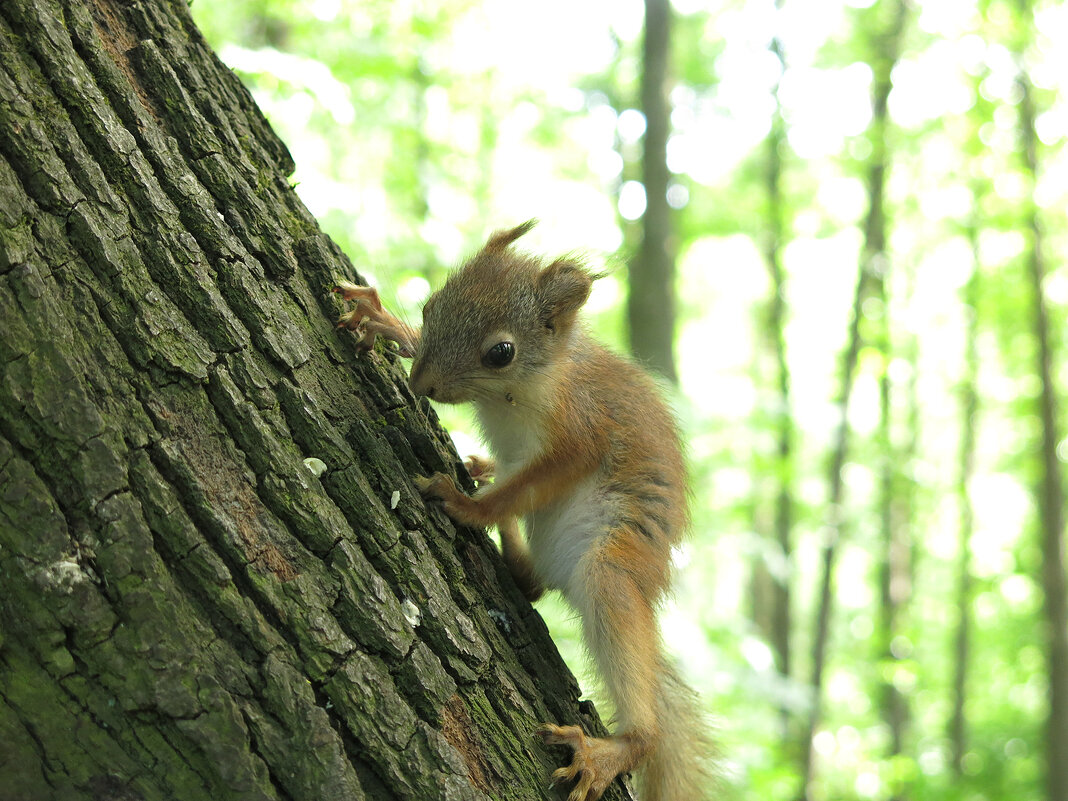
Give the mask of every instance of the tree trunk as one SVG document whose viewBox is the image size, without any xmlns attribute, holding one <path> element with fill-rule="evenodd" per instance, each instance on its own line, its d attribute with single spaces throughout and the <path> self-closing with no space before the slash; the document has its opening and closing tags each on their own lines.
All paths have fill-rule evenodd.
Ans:
<svg viewBox="0 0 1068 801">
<path fill-rule="evenodd" d="M 812 705 L 801 741 L 801 798 L 805 801 L 810 798 L 810 788 L 814 769 L 812 749 L 813 739 L 820 721 L 822 700 L 823 678 L 830 627 L 830 619 L 833 596 L 833 575 L 838 540 L 841 535 L 841 505 L 843 501 L 843 470 L 849 442 L 849 431 L 847 413 L 861 341 L 859 323 L 868 280 L 867 269 L 863 264 L 859 270 L 852 309 L 852 318 L 847 346 L 842 358 L 842 373 L 838 400 L 839 418 L 828 474 L 829 481 L 827 524 L 821 556 L 821 568 L 812 651 L 811 683 Z"/>
<path fill-rule="evenodd" d="M 916 454 L 919 438 L 919 405 L 916 382 L 917 362 L 915 339 L 906 350 L 912 371 L 906 389 L 908 411 L 905 442 L 898 448 L 893 437 L 894 386 L 889 368 L 896 350 L 891 335 L 891 298 L 888 270 L 877 276 L 877 294 L 882 303 L 880 332 L 877 345 L 882 355 L 883 368 L 880 380 L 880 419 L 877 437 L 881 463 L 880 468 L 879 514 L 882 545 L 879 575 L 878 658 L 888 665 L 882 676 L 882 717 L 891 734 L 887 757 L 892 760 L 902 754 L 909 715 L 908 700 L 895 683 L 896 664 L 909 656 L 901 651 L 905 644 L 899 638 L 906 627 L 903 622 L 912 588 L 913 564 L 913 547 L 911 539 L 913 485 L 906 473 Z M 890 801 L 900 801 L 905 795 L 905 777 L 895 775 L 889 783 Z"/>
<path fill-rule="evenodd" d="M 885 214 L 885 187 L 889 158 L 886 133 L 889 122 L 887 103 L 891 87 L 891 72 L 896 61 L 907 10 L 905 0 L 893 0 L 871 6 L 870 13 L 880 15 L 888 6 L 892 13 L 881 30 L 873 66 L 872 119 L 869 131 L 872 148 L 867 174 L 868 209 L 864 223 L 864 243 L 854 295 L 850 327 L 841 365 L 841 381 L 837 401 L 839 418 L 828 473 L 827 515 L 812 650 L 812 707 L 801 743 L 801 797 L 807 801 L 811 796 L 811 785 L 814 769 L 812 749 L 813 739 L 821 717 L 823 680 L 833 601 L 833 578 L 838 544 L 842 530 L 843 502 L 843 471 L 849 443 L 848 406 L 852 391 L 855 370 L 862 341 L 861 322 L 863 301 L 870 295 L 876 275 L 886 269 L 887 220 Z"/>
<path fill-rule="evenodd" d="M 0 526 L 0 795 L 7 799 L 395 799 L 545 799 L 547 775 L 561 757 L 536 745 L 531 729 L 543 720 L 585 724 L 599 731 L 538 616 L 521 597 L 484 534 L 459 528 L 422 502 L 410 477 L 460 466 L 430 407 L 414 402 L 393 354 L 383 350 L 357 357 L 350 334 L 334 329 L 337 307 L 328 289 L 353 268 L 318 228 L 285 179 L 294 165 L 241 84 L 215 57 L 189 19 L 185 2 L 6 0 L 0 7 Z M 318 478 L 302 461 L 311 456 L 326 464 Z"/>
<path fill-rule="evenodd" d="M 1037 360 L 1035 367 L 1041 382 L 1038 413 L 1041 425 L 1041 469 L 1037 500 L 1040 513 L 1041 573 L 1046 618 L 1049 677 L 1047 732 L 1047 796 L 1050 801 L 1068 801 L 1068 688 L 1068 583 L 1066 579 L 1064 553 L 1064 494 L 1062 470 L 1057 455 L 1059 434 L 1052 334 L 1044 288 L 1045 272 L 1043 232 L 1037 206 L 1032 199 L 1027 205 L 1024 234 L 1028 237 L 1027 265 L 1032 288 Z M 1037 135 L 1035 129 L 1036 110 L 1033 89 L 1028 74 L 1021 64 L 1018 80 L 1020 91 L 1019 131 L 1025 171 L 1033 189 L 1038 175 Z M 1022 27 L 1029 32 L 1034 27 L 1028 5 Z M 1016 53 L 1022 63 L 1026 46 L 1021 45 Z"/>
<path fill-rule="evenodd" d="M 978 383 L 980 366 L 978 350 L 980 270 L 979 223 L 974 218 L 968 227 L 968 236 L 973 256 L 973 271 L 964 289 L 964 305 L 967 318 L 963 373 L 959 392 L 961 428 L 958 456 L 957 494 L 959 513 L 958 555 L 956 593 L 957 625 L 954 637 L 953 661 L 954 669 L 952 710 L 949 727 L 953 770 L 958 778 L 963 776 L 963 758 L 967 748 L 965 704 L 967 696 L 968 667 L 971 660 L 973 581 L 971 558 L 971 538 L 974 531 L 974 508 L 968 491 L 974 473 L 979 409 Z M 973 188 L 973 207 L 978 207 L 980 198 L 979 191 Z"/>
<path fill-rule="evenodd" d="M 637 360 L 673 382 L 677 381 L 674 353 L 675 316 L 675 238 L 667 196 L 670 174 L 667 166 L 666 149 L 670 126 L 670 112 L 668 74 L 671 13 L 669 0 L 646 0 L 643 45 L 643 64 L 640 94 L 646 125 L 643 141 L 642 178 L 646 196 L 646 208 L 642 218 L 642 235 L 639 253 L 630 263 L 629 272 L 627 319 L 631 350 Z"/>
<path fill-rule="evenodd" d="M 793 456 L 794 426 L 791 404 L 790 373 L 787 359 L 785 294 L 786 280 L 782 260 L 782 246 L 786 239 L 785 210 L 782 195 L 782 150 L 786 145 L 785 124 L 779 99 L 778 81 L 773 90 L 775 104 L 770 132 L 765 144 L 766 158 L 765 189 L 768 207 L 766 240 L 764 254 L 771 280 L 767 332 L 774 358 L 777 396 L 774 404 L 776 425 L 775 516 L 775 537 L 784 568 L 777 574 L 773 585 L 771 639 L 780 673 L 785 679 L 791 676 L 791 573 L 793 513 Z M 769 49 L 786 69 L 781 40 L 776 36 L 772 37 Z M 782 0 L 777 0 L 776 8 L 781 10 Z"/>
</svg>

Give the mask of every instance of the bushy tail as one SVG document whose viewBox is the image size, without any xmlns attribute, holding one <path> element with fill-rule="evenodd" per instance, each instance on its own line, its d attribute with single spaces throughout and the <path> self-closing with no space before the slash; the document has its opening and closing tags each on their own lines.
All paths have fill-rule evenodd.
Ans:
<svg viewBox="0 0 1068 801">
<path fill-rule="evenodd" d="M 662 666 L 659 699 L 659 720 L 661 724 L 661 737 L 656 747 L 644 761 L 638 777 L 641 801 L 697 801 L 711 797 L 716 786 L 715 751 L 712 736 L 712 724 L 708 715 L 704 712 L 694 691 L 686 685 L 672 666 L 665 661 Z"/>
</svg>

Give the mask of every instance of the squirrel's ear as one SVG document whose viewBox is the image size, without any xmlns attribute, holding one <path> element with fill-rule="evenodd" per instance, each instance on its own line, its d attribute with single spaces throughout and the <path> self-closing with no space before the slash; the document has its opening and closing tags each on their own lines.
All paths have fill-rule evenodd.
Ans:
<svg viewBox="0 0 1068 801">
<path fill-rule="evenodd" d="M 588 298 L 592 289 L 592 277 L 580 264 L 572 260 L 562 258 L 553 262 L 538 275 L 537 284 L 537 293 L 547 327 L 554 329 L 570 323 Z"/>
<path fill-rule="evenodd" d="M 487 241 L 484 250 L 503 250 L 519 238 L 530 231 L 537 223 L 537 219 L 531 219 L 512 229 L 498 231 L 492 234 Z"/>
</svg>

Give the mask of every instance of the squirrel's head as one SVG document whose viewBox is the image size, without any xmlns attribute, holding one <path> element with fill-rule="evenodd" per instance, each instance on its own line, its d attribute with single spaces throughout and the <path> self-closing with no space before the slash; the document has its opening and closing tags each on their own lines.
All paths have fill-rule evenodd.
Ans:
<svg viewBox="0 0 1068 801">
<path fill-rule="evenodd" d="M 552 374 L 552 365 L 567 349 L 574 331 L 578 312 L 589 296 L 593 278 L 579 262 L 564 257 L 546 265 L 539 259 L 513 251 L 510 245 L 534 226 L 534 220 L 492 235 L 482 249 L 449 277 L 444 286 L 430 297 L 423 308 L 423 323 L 419 348 L 411 369 L 410 383 L 414 392 L 445 403 L 476 401 L 513 403 Z"/>
</svg>

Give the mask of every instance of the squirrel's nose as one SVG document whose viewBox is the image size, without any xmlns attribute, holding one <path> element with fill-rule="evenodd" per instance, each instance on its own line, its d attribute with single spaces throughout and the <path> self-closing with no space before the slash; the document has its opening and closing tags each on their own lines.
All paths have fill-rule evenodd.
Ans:
<svg viewBox="0 0 1068 801">
<path fill-rule="evenodd" d="M 432 377 L 428 375 L 425 367 L 425 363 L 421 361 L 416 361 L 412 367 L 409 378 L 409 385 L 415 395 L 424 395 L 428 397 L 433 398 L 436 389 L 432 382 Z"/>
</svg>

